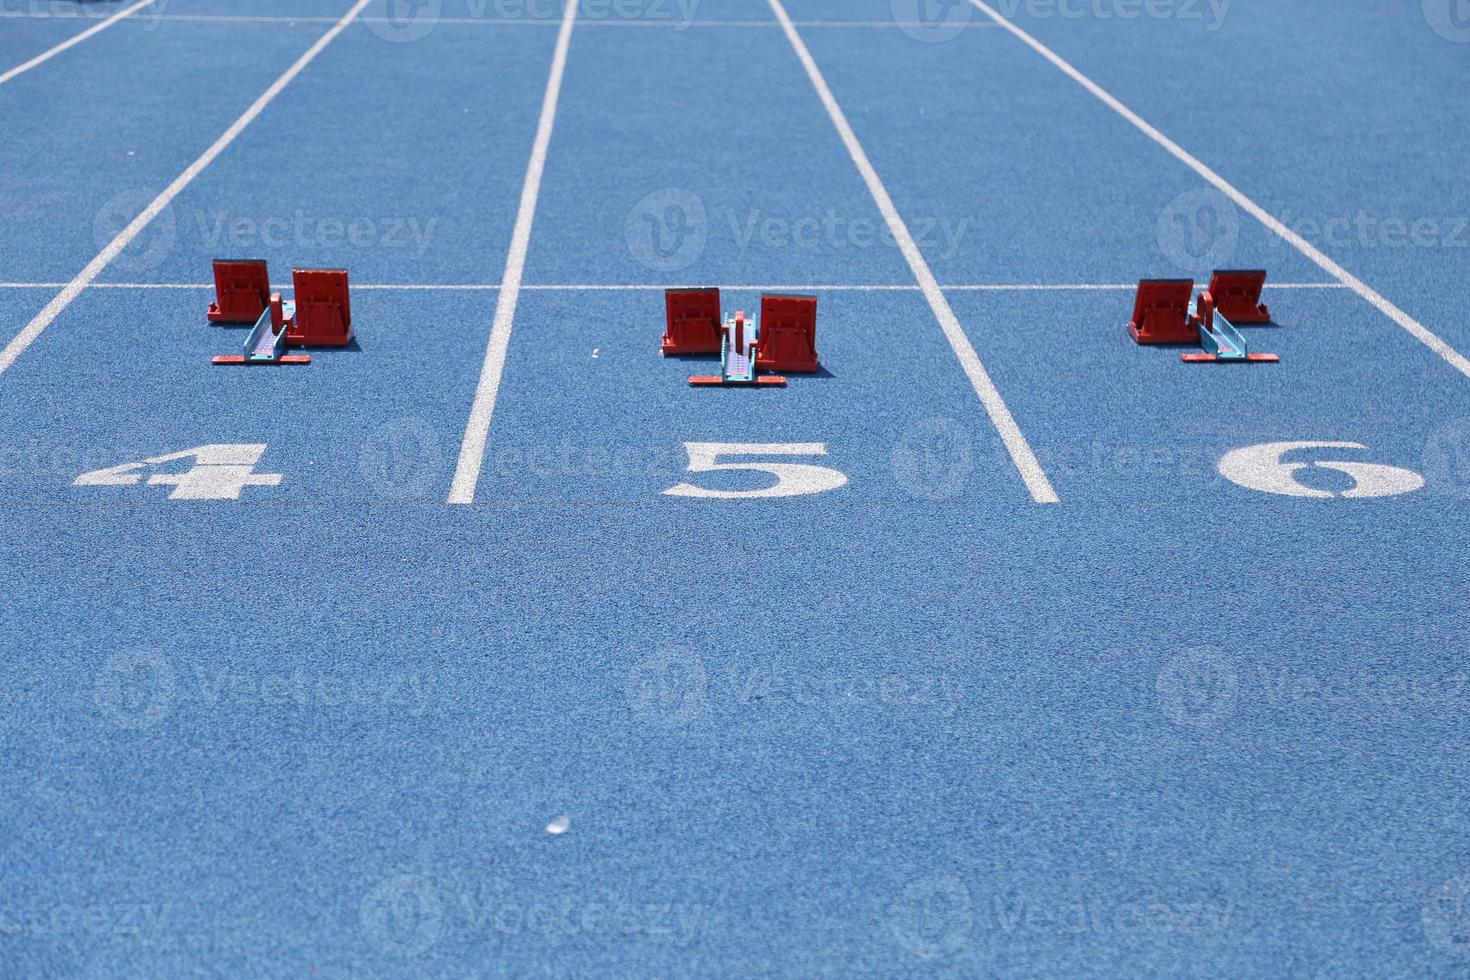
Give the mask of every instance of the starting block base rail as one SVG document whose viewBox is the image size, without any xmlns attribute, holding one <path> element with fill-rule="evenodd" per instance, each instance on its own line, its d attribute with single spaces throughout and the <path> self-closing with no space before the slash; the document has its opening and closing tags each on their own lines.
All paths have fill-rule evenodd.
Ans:
<svg viewBox="0 0 1470 980">
<path fill-rule="evenodd" d="M 718 376 L 693 376 L 688 379 L 689 386 L 769 387 L 778 387 L 787 385 L 787 378 L 783 376 L 771 375 L 762 375 L 750 380 L 733 380 Z"/>
<path fill-rule="evenodd" d="M 1224 356 L 1208 353 L 1185 353 L 1180 355 L 1181 362 L 1190 363 L 1279 363 L 1280 359 L 1279 355 L 1268 353 L 1248 353 L 1244 356 Z"/>
<path fill-rule="evenodd" d="M 212 358 L 213 365 L 260 366 L 291 365 L 309 365 L 312 359 L 310 355 L 283 355 L 279 359 L 270 361 L 252 360 L 240 355 L 219 355 Z"/>
<path fill-rule="evenodd" d="M 758 367 L 761 348 L 761 325 L 759 321 L 746 319 L 744 312 L 738 312 L 723 323 L 720 334 L 721 375 L 715 376 L 694 376 L 689 378 L 689 385 L 697 387 L 728 386 L 733 387 L 780 387 L 788 384 L 785 376 L 760 374 Z"/>
<path fill-rule="evenodd" d="M 1197 327 L 1202 353 L 1181 355 L 1181 359 L 1188 363 L 1279 363 L 1279 356 L 1272 354 L 1252 354 L 1244 337 L 1233 323 L 1221 313 L 1211 292 L 1205 291 L 1199 295 L 1191 322 Z"/>
<path fill-rule="evenodd" d="M 283 302 L 279 294 L 273 294 L 267 307 L 260 315 L 245 341 L 242 355 L 225 355 L 213 357 L 212 363 L 216 365 L 302 365 L 311 363 L 310 355 L 290 355 L 286 354 L 287 344 L 288 324 L 295 312 L 293 304 Z"/>
</svg>

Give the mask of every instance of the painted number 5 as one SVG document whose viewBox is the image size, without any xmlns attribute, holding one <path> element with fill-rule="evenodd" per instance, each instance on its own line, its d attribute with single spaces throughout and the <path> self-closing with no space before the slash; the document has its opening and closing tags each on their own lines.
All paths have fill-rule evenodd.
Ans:
<svg viewBox="0 0 1470 980">
<path fill-rule="evenodd" d="M 820 493 L 840 488 L 848 482 L 846 474 L 832 468 L 805 463 L 775 462 L 757 459 L 734 462 L 720 462 L 720 457 L 826 456 L 827 451 L 824 443 L 709 443 L 689 442 L 684 445 L 689 458 L 688 472 L 754 471 L 776 477 L 774 485 L 748 490 L 718 490 L 683 482 L 662 492 L 666 495 L 710 499 L 747 499 L 788 497 Z"/>
</svg>

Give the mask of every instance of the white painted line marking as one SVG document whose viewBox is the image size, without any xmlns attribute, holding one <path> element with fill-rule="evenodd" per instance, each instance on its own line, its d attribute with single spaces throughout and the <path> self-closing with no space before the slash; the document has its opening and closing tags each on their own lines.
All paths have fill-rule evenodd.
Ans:
<svg viewBox="0 0 1470 980">
<path fill-rule="evenodd" d="M 919 292 L 924 288 L 917 284 L 712 284 L 721 290 L 755 292 Z M 1056 291 L 1130 291 L 1138 289 L 1138 282 L 1128 283 L 1035 283 L 939 284 L 941 291 L 1045 292 Z M 665 284 L 524 284 L 522 290 L 563 291 L 660 291 L 679 288 L 700 288 L 700 284 L 675 283 Z M 1319 283 L 1268 283 L 1265 290 L 1310 289 L 1346 289 L 1345 285 L 1339 282 Z M 362 288 L 400 288 L 390 286 Z"/>
<path fill-rule="evenodd" d="M 1031 448 L 962 328 L 928 265 L 812 57 L 790 19 L 780 0 L 767 0 L 808 75 L 920 286 L 959 362 L 984 406 L 1035 503 L 1059 504 L 1059 498 Z"/>
<path fill-rule="evenodd" d="M 498 284 L 366 284 L 364 285 L 353 285 L 351 289 L 394 291 L 497 291 L 502 287 Z"/>
<path fill-rule="evenodd" d="M 972 4 L 1003 28 L 1027 45 L 1234 202 L 1238 206 L 1325 271 L 1388 317 L 1466 377 L 1470 379 L 1470 361 L 1448 343 L 1315 247 L 1194 156 L 1161 132 L 1049 48 L 1005 18 L 981 0 L 971 0 Z"/>
<path fill-rule="evenodd" d="M 941 284 L 940 289 L 947 292 L 965 291 L 1010 292 L 1129 291 L 1137 289 L 1137 283 L 986 283 L 982 284 Z M 717 284 L 718 288 L 728 291 L 801 293 L 806 292 L 919 292 L 922 288 L 916 284 Z M 698 288 L 691 284 L 523 284 L 521 291 L 586 291 L 591 292 L 658 291 L 680 288 Z M 353 291 L 495 291 L 501 288 L 496 284 L 436 284 L 386 283 L 368 284 L 352 283 Z M 144 290 L 214 290 L 214 283 L 163 283 L 91 282 L 87 289 Z M 1267 282 L 1265 291 L 1286 290 L 1339 290 L 1349 288 L 1341 282 L 1279 283 Z M 63 282 L 0 282 L 0 289 L 57 289 L 68 285 Z"/>
<path fill-rule="evenodd" d="M 623 27 L 683 30 L 705 28 L 773 29 L 779 26 L 775 21 L 697 20 L 688 22 L 674 18 L 660 19 L 582 19 L 582 27 Z M 332 22 L 335 18 L 315 15 L 304 16 L 188 13 L 160 13 L 155 16 L 157 20 L 188 22 L 254 23 L 295 25 Z M 435 26 L 540 27 L 559 27 L 559 19 L 483 17 L 442 17 L 435 21 Z M 794 22 L 798 28 L 916 29 L 933 29 L 933 24 L 916 21 L 866 21 L 810 20 Z M 381 16 L 365 16 L 359 19 L 363 24 L 387 24 L 396 26 L 399 21 Z M 987 21 L 954 26 L 960 30 L 991 29 L 996 26 Z M 36 15 L 23 12 L 0 12 L 0 20 L 30 18 Z"/>
<path fill-rule="evenodd" d="M 1005 292 L 1028 291 L 1133 291 L 1138 289 L 1138 282 L 1101 284 L 1095 283 L 1063 284 L 969 284 L 941 285 L 944 291 L 988 291 Z M 1347 287 L 1341 283 L 1275 283 L 1267 282 L 1265 291 L 1293 289 L 1343 289 Z"/>
<path fill-rule="evenodd" d="M 0 373 L 6 371 L 29 346 L 84 289 L 207 167 L 351 21 L 372 0 L 356 0 L 353 6 L 300 57 L 197 159 L 136 217 L 69 283 L 0 352 Z"/>
<path fill-rule="evenodd" d="M 554 126 L 573 28 L 580 3 L 575 0 L 566 3 L 551 67 L 541 113 L 524 184 L 480 377 L 468 420 L 448 498 L 450 504 L 473 504 L 505 362 L 544 170 Z"/>
<path fill-rule="evenodd" d="M 916 291 L 918 286 L 902 284 L 868 284 L 845 285 L 827 284 L 745 285 L 713 284 L 718 288 L 729 291 L 802 292 L 833 291 Z M 527 285 L 522 288 L 529 290 L 564 291 L 661 291 L 678 288 L 705 288 L 690 284 L 547 284 L 543 285 Z"/>
<path fill-rule="evenodd" d="M 64 51 L 84 41 L 117 22 L 152 4 L 156 0 L 140 0 L 98 23 L 29 60 L 7 71 L 0 75 L 0 85 L 5 83 L 25 72 L 44 63 Z"/>
</svg>

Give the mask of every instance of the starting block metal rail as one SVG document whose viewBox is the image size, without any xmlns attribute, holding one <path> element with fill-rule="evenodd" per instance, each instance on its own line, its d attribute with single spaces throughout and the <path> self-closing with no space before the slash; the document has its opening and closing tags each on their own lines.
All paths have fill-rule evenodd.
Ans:
<svg viewBox="0 0 1470 980">
<path fill-rule="evenodd" d="M 309 355 L 287 355 L 287 324 L 295 314 L 294 304 L 283 302 L 280 294 L 272 294 L 269 304 L 256 321 L 245 341 L 243 355 L 221 355 L 213 358 L 212 363 L 216 365 L 303 365 L 312 363 Z"/>
<path fill-rule="evenodd" d="M 759 355 L 759 324 L 755 321 L 747 321 L 743 312 L 738 312 L 726 321 L 721 332 L 721 374 L 717 376 L 694 376 L 689 378 L 690 386 L 785 386 L 788 380 L 782 375 L 758 375 L 757 366 Z M 747 341 L 747 326 L 750 330 Z"/>
<path fill-rule="evenodd" d="M 1199 295 L 1191 322 L 1197 324 L 1202 353 L 1181 353 L 1181 360 L 1187 363 L 1248 362 L 1272 363 L 1279 362 L 1279 356 L 1271 353 L 1253 353 L 1249 351 L 1247 343 L 1237 328 L 1215 308 L 1212 294 L 1207 291 Z"/>
</svg>

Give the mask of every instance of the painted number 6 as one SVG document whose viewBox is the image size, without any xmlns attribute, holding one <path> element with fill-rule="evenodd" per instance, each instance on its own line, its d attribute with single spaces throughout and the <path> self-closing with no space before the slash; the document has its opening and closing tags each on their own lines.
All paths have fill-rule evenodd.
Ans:
<svg viewBox="0 0 1470 980">
<path fill-rule="evenodd" d="M 1306 498 L 1369 498 L 1393 496 L 1416 491 L 1425 485 L 1424 477 L 1414 471 L 1384 464 L 1335 460 L 1316 460 L 1312 462 L 1285 462 L 1282 457 L 1294 450 L 1328 449 L 1366 450 L 1366 445 L 1350 442 L 1291 441 L 1263 444 L 1235 450 L 1225 455 L 1218 465 L 1219 473 L 1243 488 L 1269 493 Z M 1346 475 L 1354 481 L 1354 486 L 1340 494 L 1303 485 L 1296 478 L 1296 474 L 1310 466 L 1332 469 Z"/>
<path fill-rule="evenodd" d="M 711 443 L 689 442 L 684 445 L 689 458 L 688 472 L 751 471 L 768 474 L 776 478 L 774 485 L 752 490 L 718 490 L 683 482 L 662 492 L 666 495 L 710 499 L 747 499 L 788 497 L 820 493 L 840 488 L 848 482 L 846 474 L 832 468 L 805 463 L 772 462 L 755 459 L 737 462 L 719 462 L 720 457 L 825 456 L 827 451 L 824 443 Z"/>
</svg>

